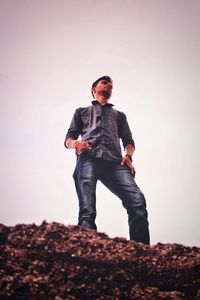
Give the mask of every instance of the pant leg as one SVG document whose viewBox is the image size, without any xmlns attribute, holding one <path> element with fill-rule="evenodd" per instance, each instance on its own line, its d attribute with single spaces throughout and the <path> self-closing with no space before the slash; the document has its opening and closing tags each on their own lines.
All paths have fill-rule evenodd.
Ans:
<svg viewBox="0 0 200 300">
<path fill-rule="evenodd" d="M 150 244 L 150 240 L 148 224 L 148 214 L 146 208 L 146 202 L 145 198 L 143 194 L 135 182 L 134 177 L 131 173 L 128 167 L 123 165 L 112 163 L 108 163 L 108 167 L 106 171 L 100 179 L 105 186 L 109 189 L 122 200 L 122 205 L 126 208 L 128 216 L 129 229 L 130 239 L 147 244 Z"/>
<path fill-rule="evenodd" d="M 93 158 L 88 155 L 86 151 L 77 157 L 77 162 L 75 170 L 73 176 L 75 183 L 76 190 L 79 201 L 79 210 L 78 225 L 79 225 L 85 228 L 98 230 L 95 223 L 96 213 L 96 187 L 97 179 L 95 173 L 95 164 Z"/>
</svg>

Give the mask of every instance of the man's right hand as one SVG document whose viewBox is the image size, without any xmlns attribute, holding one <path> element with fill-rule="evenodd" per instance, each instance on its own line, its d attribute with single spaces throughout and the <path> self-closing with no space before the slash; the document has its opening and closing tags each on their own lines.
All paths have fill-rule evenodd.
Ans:
<svg viewBox="0 0 200 300">
<path fill-rule="evenodd" d="M 87 142 L 83 141 L 76 141 L 75 146 L 75 150 L 77 154 L 78 155 L 79 155 L 88 149 L 91 149 L 91 145 Z"/>
</svg>

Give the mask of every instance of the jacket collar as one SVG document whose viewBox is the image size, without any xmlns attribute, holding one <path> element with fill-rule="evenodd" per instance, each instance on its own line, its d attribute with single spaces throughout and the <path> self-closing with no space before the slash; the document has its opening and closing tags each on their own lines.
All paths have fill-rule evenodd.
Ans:
<svg viewBox="0 0 200 300">
<path fill-rule="evenodd" d="M 99 104 L 97 105 L 102 105 L 96 100 L 93 100 L 91 103 L 94 105 Z M 113 104 L 109 103 L 106 104 L 102 106 L 108 106 L 110 107 L 115 106 Z"/>
</svg>

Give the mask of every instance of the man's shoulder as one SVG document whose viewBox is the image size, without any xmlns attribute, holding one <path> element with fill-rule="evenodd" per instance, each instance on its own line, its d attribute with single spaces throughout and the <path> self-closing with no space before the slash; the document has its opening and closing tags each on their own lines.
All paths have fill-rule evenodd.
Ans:
<svg viewBox="0 0 200 300">
<path fill-rule="evenodd" d="M 126 117 L 125 113 L 114 108 L 111 109 L 115 110 L 118 115 L 119 118 L 123 118 Z"/>
</svg>

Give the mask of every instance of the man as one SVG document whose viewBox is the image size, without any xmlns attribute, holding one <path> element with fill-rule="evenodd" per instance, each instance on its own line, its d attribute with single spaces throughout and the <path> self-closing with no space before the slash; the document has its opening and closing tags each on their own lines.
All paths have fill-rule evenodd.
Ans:
<svg viewBox="0 0 200 300">
<path fill-rule="evenodd" d="M 125 114 L 114 109 L 112 104 L 108 103 L 112 93 L 113 84 L 112 79 L 108 76 L 104 76 L 97 79 L 92 85 L 91 90 L 94 100 L 90 106 L 77 108 L 75 112 L 66 136 L 65 145 L 67 148 L 74 149 L 77 155 L 77 164 L 73 175 L 75 182 L 76 189 L 79 200 L 79 214 L 78 225 L 85 228 L 98 230 L 95 223 L 96 213 L 96 184 L 98 179 L 111 191 L 122 200 L 123 205 L 127 211 L 128 217 L 130 239 L 139 242 L 149 244 L 150 242 L 147 216 L 146 203 L 144 195 L 136 184 L 134 179 L 135 175 L 135 170 L 132 164 L 132 157 L 135 149 L 135 145 L 132 136 Z M 125 155 L 122 157 L 120 142 L 121 138 L 124 147 Z M 77 139 L 81 134 L 81 140 Z"/>
</svg>

